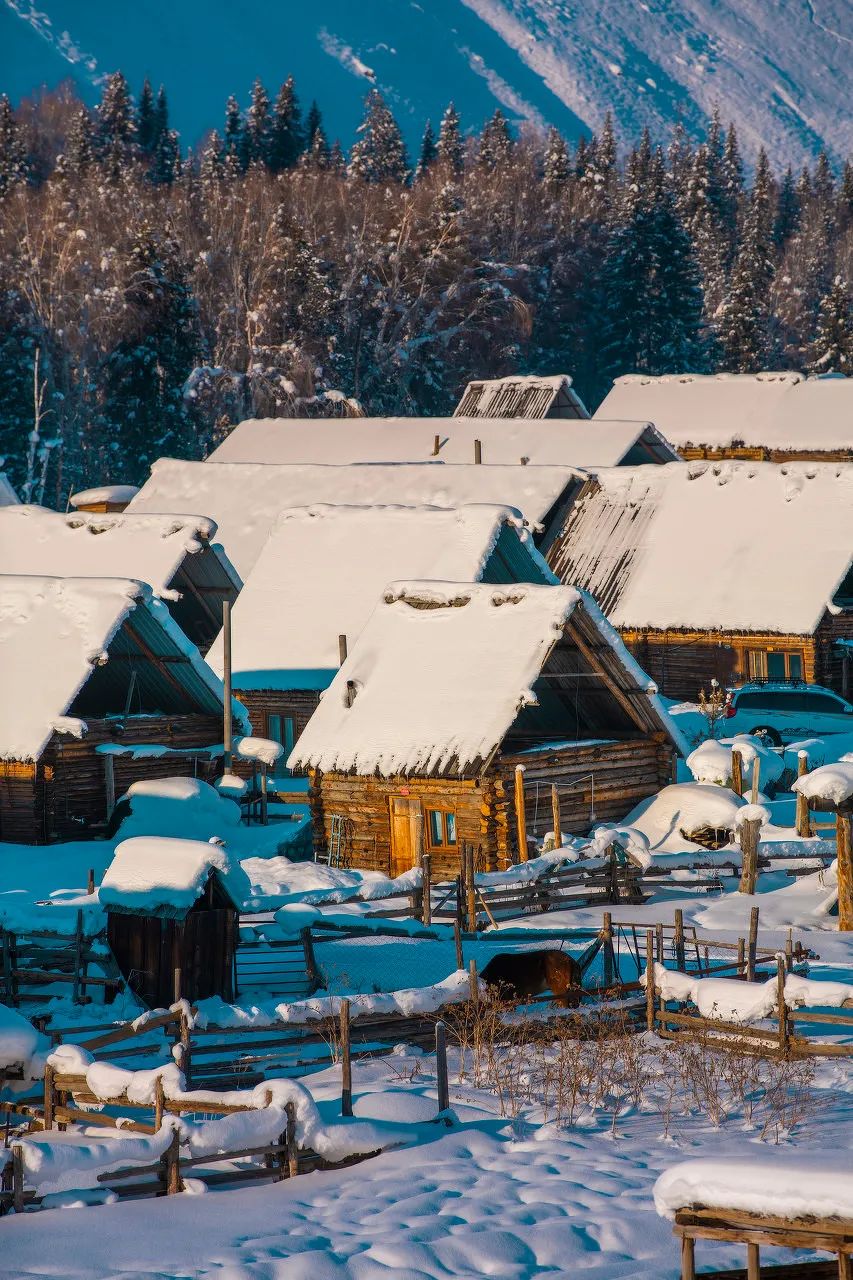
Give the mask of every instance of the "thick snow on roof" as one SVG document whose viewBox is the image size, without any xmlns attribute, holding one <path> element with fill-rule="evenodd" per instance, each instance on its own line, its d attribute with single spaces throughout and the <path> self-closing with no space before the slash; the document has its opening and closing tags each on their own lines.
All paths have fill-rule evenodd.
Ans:
<svg viewBox="0 0 853 1280">
<path fill-rule="evenodd" d="M 130 485 L 114 484 L 80 491 L 70 496 L 69 505 L 75 508 L 83 506 L 111 503 L 113 504 L 128 503 L 139 491 L 137 486 Z"/>
<path fill-rule="evenodd" d="M 287 419 L 250 419 L 238 425 L 206 461 L 210 462 L 330 464 L 437 461 L 455 463 L 474 463 L 474 440 L 480 440 L 483 464 L 519 465 L 523 459 L 530 464 L 588 467 L 618 465 L 649 427 L 637 421 L 594 421 L 582 419 L 458 418 L 372 418 L 313 420 Z M 438 455 L 434 451 L 437 436 L 439 444 Z"/>
<path fill-rule="evenodd" d="M 17 504 L 20 500 L 7 476 L 0 470 L 0 507 Z"/>
<path fill-rule="evenodd" d="M 227 872 L 228 860 L 222 844 L 159 836 L 141 836 L 122 841 L 116 848 L 114 857 L 104 875 L 99 891 L 99 900 L 105 908 L 117 907 L 125 910 L 153 912 L 166 909 L 173 913 L 184 913 L 190 909 L 203 892 L 211 871 Z"/>
<path fill-rule="evenodd" d="M 147 514 L 98 514 L 79 512 L 62 514 L 43 507 L 20 505 L 0 508 L 0 563 L 5 573 L 56 576 L 130 577 L 146 582 L 158 594 L 163 594 L 186 556 L 197 552 L 215 536 L 216 526 L 212 520 L 202 517 Z"/>
<path fill-rule="evenodd" d="M 578 395 L 573 389 L 571 376 L 564 374 L 550 375 L 509 375 L 495 379 L 475 379 L 469 382 L 454 412 L 454 416 L 472 416 L 477 418 L 498 417 L 526 417 L 543 418 L 555 408 L 569 411 L 564 416 L 587 418 L 589 413 Z"/>
<path fill-rule="evenodd" d="M 490 503 L 517 507 L 531 524 L 539 524 L 571 486 L 585 477 L 574 468 L 551 466 L 449 466 L 437 463 L 337 466 L 204 463 L 161 458 L 130 508 L 134 512 L 206 513 L 217 522 L 219 538 L 241 577 L 246 581 L 279 514 L 288 507 L 320 504 L 365 506 L 388 505 L 456 507 L 466 503 Z"/>
<path fill-rule="evenodd" d="M 403 577 L 473 582 L 479 580 L 505 524 L 514 529 L 533 557 L 536 576 L 551 577 L 518 513 L 507 507 L 470 505 L 454 510 L 425 507 L 349 507 L 319 506 L 289 509 L 281 515 L 233 609 L 232 666 L 236 688 L 326 687 L 340 664 L 338 636 L 344 633 L 352 646 L 386 584 Z M 221 633 L 207 657 L 216 671 L 222 672 L 223 653 Z"/>
<path fill-rule="evenodd" d="M 532 689 L 551 650 L 576 607 L 581 603 L 602 633 L 602 638 L 620 652 L 629 680 L 648 692 L 655 688 L 628 657 L 593 602 L 572 587 L 522 584 L 499 586 L 445 582 L 412 582 L 389 585 L 349 656 L 322 699 L 289 758 L 288 765 L 383 775 L 451 770 L 460 774 L 486 759 L 505 736 L 522 707 L 536 702 Z"/>
<path fill-rule="evenodd" d="M 654 1188 L 655 1207 L 661 1216 L 673 1218 L 678 1210 L 698 1206 L 793 1218 L 814 1217 L 822 1219 L 835 1217 L 849 1219 L 853 1216 L 853 1180 L 848 1151 L 837 1155 L 821 1152 L 819 1158 L 797 1151 L 794 1155 L 774 1150 L 763 1157 L 752 1148 L 743 1158 L 699 1158 L 671 1165 L 658 1179 Z"/>
<path fill-rule="evenodd" d="M 689 445 L 725 448 L 737 444 L 783 450 L 853 451 L 853 379 L 833 377 L 807 378 L 792 372 L 768 372 L 759 374 L 667 375 L 656 377 L 632 374 L 618 379 L 595 415 L 595 419 L 631 419 L 649 421 L 678 449 Z"/>
<path fill-rule="evenodd" d="M 153 597 L 148 585 L 130 579 L 1 575 L 0 580 L 0 759 L 37 760 L 54 731 L 80 736 L 86 731 L 83 722 L 65 715 L 96 664 L 106 661 L 109 646 L 128 614 L 136 607 L 143 607 L 153 614 L 175 648 L 189 660 L 196 677 L 220 700 L 223 694 L 222 683 L 173 621 L 165 605 Z M 234 713 L 240 726 L 249 731 L 244 709 L 234 702 Z"/>
<path fill-rule="evenodd" d="M 552 565 L 562 580 L 569 580 L 593 594 L 613 624 L 623 628 L 696 628 L 704 630 L 756 630 L 787 634 L 811 634 L 848 570 L 853 554 L 853 463 L 799 463 L 781 464 L 726 461 L 600 470 L 595 477 L 601 489 L 579 501 L 569 518 L 567 540 Z"/>
</svg>

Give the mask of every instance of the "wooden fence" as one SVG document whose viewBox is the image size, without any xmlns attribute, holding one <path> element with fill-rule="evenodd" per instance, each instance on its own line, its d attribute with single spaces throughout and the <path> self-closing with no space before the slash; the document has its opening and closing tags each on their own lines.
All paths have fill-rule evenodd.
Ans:
<svg viewBox="0 0 853 1280">
<path fill-rule="evenodd" d="M 82 909 L 77 911 L 74 933 L 66 933 L 45 929 L 21 931 L 0 929 L 0 943 L 2 947 L 2 985 L 0 989 L 0 1001 L 16 1008 L 25 1002 L 44 1002 L 44 986 L 56 984 L 70 985 L 74 1004 L 88 1003 L 91 999 L 86 988 L 100 990 L 108 1003 L 124 984 L 102 934 L 85 935 Z M 107 972 L 95 975 L 88 973 L 92 964 Z"/>
</svg>

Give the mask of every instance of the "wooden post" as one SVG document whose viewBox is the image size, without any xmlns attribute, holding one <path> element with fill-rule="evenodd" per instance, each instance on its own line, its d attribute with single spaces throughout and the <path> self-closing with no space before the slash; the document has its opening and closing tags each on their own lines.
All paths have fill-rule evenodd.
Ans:
<svg viewBox="0 0 853 1280">
<path fill-rule="evenodd" d="M 89 868 L 87 875 L 87 896 L 93 896 L 95 892 L 95 873 L 93 868 Z"/>
<path fill-rule="evenodd" d="M 552 818 L 553 826 L 554 848 L 562 848 L 561 818 L 559 793 L 556 784 L 552 784 L 551 789 Z"/>
<path fill-rule="evenodd" d="M 793 972 L 793 943 L 792 928 L 789 928 L 786 940 L 785 949 L 785 964 L 786 972 L 790 973 Z"/>
<path fill-rule="evenodd" d="M 613 948 L 612 937 L 612 917 L 610 912 L 604 912 L 601 934 L 603 943 L 604 981 L 605 987 L 609 987 L 613 984 L 614 978 Z"/>
<path fill-rule="evenodd" d="M 840 931 L 853 931 L 853 844 L 851 844 L 851 814 L 838 811 L 836 817 L 838 900 L 838 927 Z"/>
<path fill-rule="evenodd" d="M 155 1079 L 154 1098 L 154 1125 L 155 1131 L 159 1131 L 162 1125 L 165 1106 L 165 1093 L 163 1083 L 162 1075 L 159 1073 Z"/>
<path fill-rule="evenodd" d="M 310 993 L 314 992 L 321 984 L 321 978 L 314 951 L 310 925 L 306 926 L 299 933 L 304 955 L 306 971 L 309 981 Z"/>
<path fill-rule="evenodd" d="M 422 922 L 424 926 L 429 927 L 431 923 L 431 856 L 425 852 L 422 857 Z"/>
<path fill-rule="evenodd" d="M 262 825 L 268 825 L 268 769 L 266 763 L 261 762 L 260 767 L 260 819 Z"/>
<path fill-rule="evenodd" d="M 654 933 L 650 928 L 646 933 L 646 1012 L 647 1030 L 652 1033 L 655 1028 L 655 991 L 654 968 Z"/>
<path fill-rule="evenodd" d="M 222 605 L 223 637 L 223 684 L 224 688 L 223 705 L 223 742 L 224 746 L 223 767 L 226 774 L 231 773 L 233 761 L 232 685 L 231 609 L 231 601 L 225 600 Z"/>
<path fill-rule="evenodd" d="M 751 803 L 755 806 L 758 802 L 760 778 L 760 757 L 756 756 L 753 762 L 751 793 Z"/>
<path fill-rule="evenodd" d="M 796 792 L 796 825 L 797 835 L 802 838 L 808 838 L 810 834 L 810 818 L 808 798 L 803 794 Z M 806 751 L 798 751 L 798 778 L 804 777 L 808 772 L 808 755 Z"/>
<path fill-rule="evenodd" d="M 434 437 L 432 456 L 438 456 L 440 449 L 440 437 L 437 433 Z"/>
<path fill-rule="evenodd" d="M 478 465 L 482 463 L 482 442 L 478 439 L 474 439 L 474 463 Z"/>
<path fill-rule="evenodd" d="M 338 638 L 339 654 L 339 665 L 343 667 L 348 655 L 348 644 L 346 634 L 339 634 Z"/>
<path fill-rule="evenodd" d="M 24 1208 L 24 1176 L 23 1153 L 21 1145 L 17 1143 L 12 1146 L 13 1195 L 13 1207 L 16 1213 L 22 1213 Z"/>
<path fill-rule="evenodd" d="M 761 1280 L 760 1265 L 760 1254 L 758 1244 L 752 1243 L 747 1243 L 747 1280 Z"/>
<path fill-rule="evenodd" d="M 449 1092 L 445 1022 L 438 1020 L 435 1027 L 435 1048 L 437 1068 L 437 1088 L 439 1113 L 446 1111 L 449 1107 Z"/>
<path fill-rule="evenodd" d="M 180 1152 L 180 1139 L 179 1132 L 176 1126 L 173 1131 L 171 1140 L 164 1154 L 166 1182 L 166 1195 L 178 1194 L 184 1190 L 180 1172 L 179 1162 Z"/>
<path fill-rule="evenodd" d="M 742 871 L 739 886 L 739 892 L 751 895 L 755 893 L 758 868 L 758 850 L 759 836 L 762 824 L 760 819 L 747 819 L 740 824 L 739 835 L 742 858 Z"/>
<path fill-rule="evenodd" d="M 743 758 L 739 747 L 733 747 L 731 754 L 731 766 L 732 790 L 741 797 L 743 793 Z"/>
<path fill-rule="evenodd" d="M 105 793 L 105 816 L 108 823 L 112 815 L 116 801 L 114 758 L 111 754 L 104 754 L 103 759 Z"/>
<path fill-rule="evenodd" d="M 55 1094 L 55 1070 L 50 1064 L 45 1065 L 44 1080 L 43 1123 L 45 1131 L 52 1129 L 54 1124 Z"/>
<path fill-rule="evenodd" d="M 738 977 L 744 976 L 745 965 L 746 943 L 745 938 L 739 937 L 737 941 L 737 967 L 736 972 Z"/>
<path fill-rule="evenodd" d="M 693 1237 L 683 1236 L 681 1240 L 681 1280 L 696 1280 L 695 1261 L 695 1243 Z"/>
<path fill-rule="evenodd" d="M 686 959 L 684 935 L 683 914 L 682 909 L 676 909 L 674 913 L 674 940 L 676 963 L 676 968 L 682 972 L 686 967 Z"/>
<path fill-rule="evenodd" d="M 350 1032 L 350 999 L 342 999 L 340 1013 L 340 1033 L 342 1076 L 341 1101 L 341 1115 L 347 1117 L 352 1115 L 352 1070 Z"/>
<path fill-rule="evenodd" d="M 182 1049 L 182 1060 L 181 1069 L 184 1075 L 186 1089 L 190 1089 L 192 1069 L 191 1056 L 191 1035 L 189 1021 L 186 1013 L 183 1009 L 179 1016 L 180 1042 Z"/>
<path fill-rule="evenodd" d="M 296 1112 L 294 1103 L 290 1100 L 285 1106 L 287 1119 L 286 1140 L 288 1171 L 288 1176 L 292 1178 L 298 1175 L 298 1153 L 296 1131 Z"/>
<path fill-rule="evenodd" d="M 779 1035 L 779 1048 L 782 1055 L 787 1057 L 789 1050 L 788 1012 L 785 997 L 785 986 L 786 974 L 785 963 L 782 958 L 777 958 L 777 1011 Z"/>
<path fill-rule="evenodd" d="M 182 998 L 182 971 L 181 966 L 175 966 L 173 972 L 173 1003 L 178 1003 Z"/>
<path fill-rule="evenodd" d="M 756 974 L 756 963 L 758 936 L 759 907 L 751 908 L 748 940 L 747 959 L 747 981 L 754 982 Z"/>
<path fill-rule="evenodd" d="M 849 1253 L 839 1252 L 838 1257 L 838 1274 L 839 1280 L 853 1280 L 853 1259 Z M 845 658 L 845 663 L 849 663 L 849 659 Z"/>
<path fill-rule="evenodd" d="M 475 880 L 475 861 L 473 844 L 468 844 L 467 849 L 467 863 L 465 877 L 467 901 L 467 920 L 469 933 L 477 933 L 476 889 Z"/>
<path fill-rule="evenodd" d="M 82 996 L 85 994 L 82 971 L 84 965 L 83 954 L 83 914 L 82 909 L 78 909 L 76 914 L 75 937 L 74 970 L 74 975 L 72 993 L 73 1004 L 80 1004 Z"/>
<path fill-rule="evenodd" d="M 464 957 L 461 932 L 460 920 L 457 918 L 454 922 L 454 936 L 456 955 L 457 970 L 462 970 L 464 967 Z"/>
<path fill-rule="evenodd" d="M 663 925 L 659 923 L 655 925 L 656 939 L 656 957 L 659 964 L 664 964 L 664 952 Z"/>
<path fill-rule="evenodd" d="M 519 862 L 524 862 L 528 861 L 524 785 L 524 766 L 518 764 L 515 769 L 515 797 L 516 825 L 518 846 Z"/>
<path fill-rule="evenodd" d="M 479 984 L 476 961 L 474 958 L 469 961 L 469 992 L 472 1003 L 476 1004 L 479 1000 Z"/>
</svg>

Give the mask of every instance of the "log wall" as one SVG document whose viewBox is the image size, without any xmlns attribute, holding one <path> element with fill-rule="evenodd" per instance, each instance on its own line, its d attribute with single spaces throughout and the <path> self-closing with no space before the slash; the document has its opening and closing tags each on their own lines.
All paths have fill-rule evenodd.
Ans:
<svg viewBox="0 0 853 1280">
<path fill-rule="evenodd" d="M 853 449 L 822 451 L 807 448 L 790 450 L 783 450 L 761 447 L 730 446 L 724 448 L 700 446 L 678 446 L 678 451 L 685 461 L 696 460 L 714 460 L 735 459 L 753 461 L 767 461 L 780 464 L 796 461 L 840 462 L 853 462 Z"/>
<path fill-rule="evenodd" d="M 708 689 L 712 678 L 716 678 L 723 686 L 742 683 L 748 679 L 748 652 L 778 649 L 800 652 L 803 660 L 803 678 L 810 683 L 818 680 L 819 651 L 826 646 L 812 637 L 753 632 L 715 632 L 680 630 L 640 630 L 622 629 L 620 633 L 626 645 L 665 696 L 696 700 L 700 688 Z"/>
<path fill-rule="evenodd" d="M 272 714 L 294 718 L 294 741 L 300 736 L 319 703 L 320 695 L 317 690 L 282 690 L 278 689 L 246 690 L 235 687 L 234 694 L 248 710 L 253 732 L 257 736 L 270 738 L 269 718 Z M 252 763 L 235 759 L 234 772 L 245 778 L 251 777 Z"/>
<path fill-rule="evenodd" d="M 844 652 L 838 647 L 837 642 L 843 639 L 853 642 L 853 610 L 848 609 L 834 615 L 826 614 L 819 627 L 816 638 L 817 644 L 816 681 L 832 689 L 853 702 L 853 649 L 847 649 L 847 670 L 845 674 Z"/>
<path fill-rule="evenodd" d="M 107 819 L 104 761 L 94 750 L 101 743 L 140 744 L 154 743 L 174 748 L 207 747 L 222 740 L 222 725 L 219 717 L 202 715 L 170 716 L 131 716 L 122 722 L 88 719 L 88 732 L 81 741 L 64 735 L 54 735 L 38 763 L 0 762 L 0 839 L 33 844 L 95 835 Z M 175 776 L 198 776 L 211 781 L 215 766 L 199 765 L 190 757 L 169 757 L 135 760 L 118 756 L 114 758 L 115 788 L 117 800 L 134 781 Z M 123 733 L 116 732 L 121 722 Z"/>
</svg>

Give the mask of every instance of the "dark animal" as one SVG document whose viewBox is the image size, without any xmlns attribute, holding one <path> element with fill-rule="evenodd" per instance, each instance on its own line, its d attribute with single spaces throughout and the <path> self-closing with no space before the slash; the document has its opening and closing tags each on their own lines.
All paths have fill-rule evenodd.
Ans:
<svg viewBox="0 0 853 1280">
<path fill-rule="evenodd" d="M 561 950 L 543 950 L 514 953 L 502 953 L 493 957 L 484 968 L 481 975 L 487 986 L 496 988 L 499 993 L 518 1000 L 550 991 L 557 1005 L 564 1008 L 577 1007 L 582 993 L 582 971 L 577 961 Z"/>
</svg>

